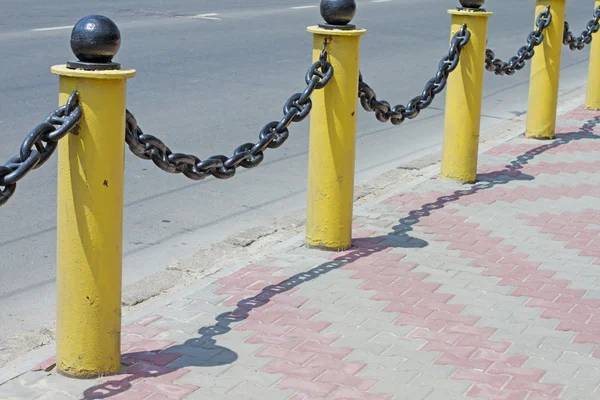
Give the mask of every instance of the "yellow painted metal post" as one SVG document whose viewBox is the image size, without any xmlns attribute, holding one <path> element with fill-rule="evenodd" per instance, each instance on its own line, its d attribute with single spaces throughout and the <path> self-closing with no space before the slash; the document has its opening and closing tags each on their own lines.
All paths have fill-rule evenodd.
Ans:
<svg viewBox="0 0 600 400">
<path fill-rule="evenodd" d="M 124 136 L 126 101 L 126 78 L 134 77 L 134 70 L 96 71 L 73 70 L 62 66 L 54 66 L 52 72 L 60 76 L 60 90 L 59 103 L 64 104 L 71 92 L 78 89 L 83 113 L 79 133 L 69 135 L 59 143 L 57 253 L 57 290 L 58 294 L 57 315 L 57 368 L 65 375 L 82 378 L 116 373 L 120 368 L 122 230 L 124 175 Z"/>
<path fill-rule="evenodd" d="M 445 129 L 443 144 L 441 178 L 466 183 L 470 183 L 476 181 L 479 141 L 483 82 L 488 18 L 493 14 L 482 10 L 461 9 L 447 11 L 452 16 L 451 29 L 451 39 L 464 23 L 471 34 L 469 42 L 462 50 L 457 68 L 449 75 L 446 98 Z"/>
<path fill-rule="evenodd" d="M 318 61 L 325 38 L 327 41 L 328 58 L 334 69 L 333 77 L 324 89 L 315 91 L 312 97 L 313 104 L 310 120 L 310 132 L 306 242 L 309 247 L 338 251 L 349 248 L 352 240 L 352 228 L 356 130 L 356 117 L 358 101 L 358 88 L 360 37 L 367 32 L 363 29 L 325 29 L 314 25 L 307 30 L 314 34 L 313 59 Z"/>
<path fill-rule="evenodd" d="M 531 72 L 526 130 L 526 135 L 531 138 L 544 139 L 554 139 L 557 112 L 559 83 L 562 51 L 566 0 L 537 0 L 535 19 L 549 4 L 552 17 L 550 25 L 545 29 L 543 43 L 537 47 L 531 65 Z"/>
<path fill-rule="evenodd" d="M 593 39 L 591 43 L 588 78 L 588 83 L 586 101 L 586 107 L 591 110 L 600 110 L 600 35 L 594 33 Z M 595 0 L 595 10 L 600 6 L 600 0 Z"/>
<path fill-rule="evenodd" d="M 53 66 L 51 72 L 59 76 L 59 103 L 63 105 L 74 90 L 78 91 L 83 114 L 78 133 L 67 136 L 59 142 L 57 218 L 57 346 L 56 362 L 59 373 L 71 377 L 88 378 L 116 373 L 120 370 L 122 231 L 124 181 L 124 137 L 126 106 L 126 79 L 135 76 L 135 71 L 130 69 L 100 70 L 71 69 L 64 65 Z M 113 22 L 104 17 L 92 16 L 82 24 L 87 28 L 106 27 L 107 19 L 118 30 Z M 72 48 L 77 47 L 72 35 Z M 76 52 L 80 60 L 84 57 Z M 83 51 L 94 50 L 86 47 Z M 97 44 L 101 41 L 88 41 Z"/>
</svg>

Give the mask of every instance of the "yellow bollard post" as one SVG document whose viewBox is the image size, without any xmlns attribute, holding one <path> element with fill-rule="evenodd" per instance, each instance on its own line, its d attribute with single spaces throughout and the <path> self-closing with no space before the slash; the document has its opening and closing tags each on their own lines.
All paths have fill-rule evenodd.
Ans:
<svg viewBox="0 0 600 400">
<path fill-rule="evenodd" d="M 328 58 L 334 69 L 333 77 L 324 89 L 315 91 L 312 97 L 313 105 L 310 120 L 310 131 L 306 243 L 308 247 L 339 251 L 349 248 L 352 240 L 352 228 L 356 129 L 356 117 L 358 101 L 359 58 L 360 38 L 367 31 L 348 24 L 354 16 L 355 6 L 354 0 L 322 0 L 321 5 L 321 13 L 327 24 L 309 27 L 308 31 L 314 34 L 313 51 L 313 60 L 318 61 L 325 39 Z"/>
<path fill-rule="evenodd" d="M 590 110 L 600 110 L 600 35 L 594 34 L 593 39 L 591 43 L 588 78 L 588 83 L 586 99 L 586 108 Z M 595 10 L 600 6 L 600 0 L 595 0 Z"/>
<path fill-rule="evenodd" d="M 58 371 L 63 375 L 79 378 L 88 378 L 117 373 L 120 367 L 122 232 L 124 176 L 124 138 L 126 103 L 126 79 L 135 76 L 135 70 L 120 69 L 118 64 L 110 62 L 120 46 L 120 36 L 117 26 L 108 18 L 96 15 L 82 18 L 73 29 L 71 46 L 80 61 L 52 67 L 52 73 L 59 75 L 59 103 L 64 104 L 72 90 L 79 91 L 83 115 L 78 133 L 69 135 L 59 143 L 57 237 L 57 351 L 56 360 Z"/>
<path fill-rule="evenodd" d="M 537 47 L 531 65 L 531 71 L 526 131 L 526 135 L 531 138 L 544 139 L 554 139 L 556 121 L 561 60 L 563 40 L 566 0 L 537 0 L 535 18 L 549 6 L 552 17 L 550 25 L 545 29 L 543 43 Z"/>
<path fill-rule="evenodd" d="M 467 6 L 468 1 L 460 0 L 465 7 L 461 9 L 447 11 L 452 16 L 451 29 L 451 39 L 465 23 L 471 34 L 469 42 L 462 50 L 457 68 L 449 75 L 446 98 L 445 125 L 442 156 L 441 178 L 466 183 L 473 183 L 476 179 L 479 142 L 482 96 L 488 19 L 491 13 L 479 8 L 484 1 L 474 1 L 479 5 Z"/>
</svg>

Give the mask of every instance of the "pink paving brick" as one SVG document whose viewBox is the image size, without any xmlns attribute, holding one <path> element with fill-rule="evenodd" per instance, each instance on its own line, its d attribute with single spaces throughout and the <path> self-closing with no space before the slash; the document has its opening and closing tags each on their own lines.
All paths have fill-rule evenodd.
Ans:
<svg viewBox="0 0 600 400">
<path fill-rule="evenodd" d="M 394 322 L 396 325 L 403 326 L 421 327 L 432 331 L 439 332 L 446 326 L 447 326 L 448 322 L 444 320 L 432 320 L 423 318 L 408 314 L 404 314 Z"/>
<path fill-rule="evenodd" d="M 291 326 L 305 329 L 311 331 L 316 332 L 320 332 L 322 331 L 331 325 L 331 323 L 323 321 L 310 321 L 302 319 L 291 317 L 284 317 L 275 321 L 275 325 Z"/>
<path fill-rule="evenodd" d="M 434 341 L 430 341 L 424 345 L 419 349 L 422 351 L 434 351 L 441 352 L 447 354 L 451 354 L 461 358 L 467 358 L 474 354 L 477 349 L 476 347 L 460 346 L 456 346 L 449 344 L 441 342 Z"/>
<path fill-rule="evenodd" d="M 316 380 L 319 382 L 332 383 L 337 384 L 341 386 L 346 386 L 350 387 L 359 391 L 367 391 L 377 383 L 380 379 L 370 378 L 363 378 L 352 375 L 346 374 L 340 371 L 327 371 Z"/>
<path fill-rule="evenodd" d="M 37 365 L 32 368 L 32 371 L 45 371 L 47 372 L 51 370 L 55 367 L 56 363 L 56 357 L 54 356 Z"/>
<path fill-rule="evenodd" d="M 171 341 L 158 340 L 152 339 L 146 339 L 138 337 L 135 337 L 128 341 L 128 345 L 132 348 L 138 349 L 135 351 L 141 352 L 145 352 L 158 351 L 163 350 L 173 345 L 175 343 Z"/>
<path fill-rule="evenodd" d="M 141 391 L 143 392 L 132 390 L 128 390 L 121 393 L 116 394 L 109 397 L 106 398 L 108 398 L 116 400 L 144 400 L 148 399 L 149 396 L 154 395 L 150 393 L 152 392 Z M 90 397 L 93 398 L 98 398 L 96 397 Z M 168 396 L 167 399 L 169 399 Z"/>
<path fill-rule="evenodd" d="M 133 324 L 122 327 L 122 331 L 126 333 L 134 334 L 142 336 L 142 337 L 150 339 L 165 331 L 167 329 L 148 327 L 143 325 Z"/>
<path fill-rule="evenodd" d="M 136 324 L 147 326 L 158 320 L 162 318 L 161 316 L 151 315 L 149 316 L 147 316 L 135 322 L 138 323 Z"/>
<path fill-rule="evenodd" d="M 310 367 L 325 367 L 331 370 L 338 370 L 346 374 L 353 375 L 365 368 L 367 364 L 359 362 L 349 362 L 337 359 L 322 355 L 317 355 L 304 364 Z"/>
<path fill-rule="evenodd" d="M 563 386 L 554 384 L 547 384 L 536 382 L 530 380 L 514 377 L 506 386 L 507 389 L 520 390 L 525 390 L 533 392 L 538 392 L 546 395 L 555 397 L 560 395 L 563 390 Z"/>
<path fill-rule="evenodd" d="M 287 350 L 292 350 L 305 340 L 301 337 L 296 338 L 292 337 L 275 336 L 264 333 L 257 332 L 248 338 L 244 341 L 245 343 L 256 344 L 268 344 L 277 346 Z"/>
<path fill-rule="evenodd" d="M 308 361 L 314 354 L 304 352 L 304 353 L 288 351 L 275 346 L 270 346 L 270 345 L 263 348 L 254 355 L 257 357 L 279 359 L 291 362 L 292 363 L 300 365 Z"/>
<path fill-rule="evenodd" d="M 144 380 L 134 385 L 132 390 L 153 393 L 159 393 L 172 400 L 178 400 L 183 399 L 188 396 L 199 388 L 198 386 L 178 384 L 174 384 Z"/>
<path fill-rule="evenodd" d="M 453 333 L 472 336 L 482 339 L 486 339 L 490 337 L 494 333 L 498 330 L 494 328 L 481 328 L 460 324 L 462 323 L 450 323 L 443 329 L 442 333 Z"/>
<path fill-rule="evenodd" d="M 159 366 L 165 366 L 170 363 L 182 356 L 180 354 L 170 353 L 146 352 L 138 352 L 136 353 L 131 353 L 122 355 L 122 363 L 125 365 L 130 365 L 138 361 L 145 361 L 153 364 Z"/>
<path fill-rule="evenodd" d="M 303 341 L 308 340 L 319 343 L 325 345 L 329 345 L 333 343 L 342 336 L 338 334 L 319 333 L 301 328 L 296 327 L 285 333 L 283 337 L 295 339 L 303 339 Z"/>
<path fill-rule="evenodd" d="M 488 374 L 497 375 L 508 375 L 513 377 L 513 379 L 520 379 L 533 382 L 537 381 L 543 377 L 546 372 L 545 370 L 533 369 L 524 369 L 508 365 L 501 363 L 495 363 L 486 371 Z"/>
<path fill-rule="evenodd" d="M 447 365 L 458 366 L 463 368 L 475 370 L 480 371 L 484 371 L 490 367 L 493 363 L 493 361 L 487 360 L 480 358 L 469 358 L 460 356 L 453 354 L 448 353 L 444 353 L 434 361 L 434 364 L 439 365 Z"/>
<path fill-rule="evenodd" d="M 394 397 L 392 395 L 378 394 L 363 392 L 358 391 L 347 387 L 341 387 L 329 395 L 327 399 L 338 400 L 390 400 Z"/>
<path fill-rule="evenodd" d="M 485 360 L 494 362 L 499 361 L 505 364 L 509 365 L 513 367 L 519 367 L 523 365 L 527 360 L 527 356 L 517 355 L 513 355 L 501 353 L 492 350 L 486 349 L 479 349 L 469 358 L 479 360 Z"/>
<path fill-rule="evenodd" d="M 476 384 L 471 388 L 467 394 L 467 396 L 477 398 L 483 398 L 493 400 L 522 400 L 526 398 L 528 394 L 528 392 L 524 390 L 512 390 L 502 389 L 488 385 L 480 384 Z"/>
<path fill-rule="evenodd" d="M 409 306 L 399 303 L 393 302 L 384 307 L 382 311 L 387 312 L 396 312 L 413 315 L 418 317 L 425 318 L 431 315 L 435 311 L 425 308 L 421 308 L 413 306 Z"/>
<path fill-rule="evenodd" d="M 489 349 L 501 353 L 505 352 L 510 347 L 510 343 L 506 342 L 500 342 L 485 340 L 477 337 L 471 336 L 463 336 L 456 344 L 456 346 L 474 347 L 482 349 Z"/>
<path fill-rule="evenodd" d="M 432 332 L 426 329 L 418 328 L 413 331 L 408 337 L 415 339 L 425 339 L 430 341 L 446 343 L 447 344 L 454 344 L 464 336 L 461 334 L 456 334 L 437 332 Z"/>
<path fill-rule="evenodd" d="M 354 349 L 343 347 L 334 347 L 329 345 L 325 345 L 312 341 L 308 341 L 298 346 L 297 351 L 304 353 L 314 353 L 324 355 L 333 358 L 342 359 L 353 351 Z"/>
<path fill-rule="evenodd" d="M 148 397 L 144 400 L 169 400 L 169 398 L 167 395 L 160 393 L 155 393 Z"/>
</svg>

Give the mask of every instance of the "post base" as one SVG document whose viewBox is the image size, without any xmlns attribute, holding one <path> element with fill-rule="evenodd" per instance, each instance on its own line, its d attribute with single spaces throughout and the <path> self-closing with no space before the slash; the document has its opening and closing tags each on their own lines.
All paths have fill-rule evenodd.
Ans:
<svg viewBox="0 0 600 400">
<path fill-rule="evenodd" d="M 307 242 L 305 245 L 306 248 L 310 249 L 326 251 L 335 252 L 341 252 L 350 249 L 352 244 L 346 245 L 328 246 L 324 245 L 310 244 Z"/>
</svg>

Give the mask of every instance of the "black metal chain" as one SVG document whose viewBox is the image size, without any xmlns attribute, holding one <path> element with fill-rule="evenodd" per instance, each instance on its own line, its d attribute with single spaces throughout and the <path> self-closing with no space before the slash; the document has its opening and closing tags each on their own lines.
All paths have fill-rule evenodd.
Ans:
<svg viewBox="0 0 600 400">
<path fill-rule="evenodd" d="M 493 72 L 497 75 L 512 75 L 518 70 L 525 68 L 525 62 L 531 59 L 535 53 L 535 47 L 539 46 L 543 41 L 544 37 L 543 31 L 550 25 L 552 18 L 550 11 L 550 6 L 547 6 L 545 10 L 539 14 L 536 20 L 536 29 L 528 35 L 527 45 L 522 47 L 518 51 L 518 55 L 511 57 L 507 63 L 495 57 L 495 53 L 489 49 L 486 50 L 485 66 L 486 70 Z"/>
<path fill-rule="evenodd" d="M 564 24 L 563 44 L 569 46 L 570 50 L 581 50 L 588 44 L 592 43 L 592 35 L 600 30 L 600 5 L 595 10 L 593 15 L 593 19 L 589 21 L 586 25 L 586 29 L 579 37 L 575 37 L 573 33 L 569 29 L 569 24 L 566 20 Z"/>
<path fill-rule="evenodd" d="M 32 170 L 37 169 L 47 162 L 58 146 L 58 141 L 71 132 L 77 134 L 79 129 L 78 123 L 82 116 L 82 109 L 79 103 L 79 93 L 75 90 L 70 96 L 66 104 L 58 108 L 46 117 L 43 122 L 35 127 L 26 137 L 21 145 L 19 153 L 13 157 L 2 166 L 0 166 L 0 206 L 5 204 L 15 192 L 17 183 Z"/>
<path fill-rule="evenodd" d="M 460 54 L 463 47 L 470 41 L 471 34 L 467 29 L 467 25 L 462 25 L 459 31 L 455 33 L 452 39 L 448 55 L 440 61 L 437 74 L 427 82 L 422 93 L 409 101 L 406 106 L 402 105 L 391 106 L 389 102 L 381 100 L 377 100 L 375 91 L 367 84 L 363 81 L 362 74 L 359 75 L 359 89 L 358 94 L 363 108 L 369 112 L 374 112 L 378 121 L 385 122 L 390 120 L 392 124 L 397 125 L 401 124 L 406 118 L 412 119 L 418 116 L 421 110 L 427 108 L 433 101 L 436 95 L 443 91 L 446 85 L 449 74 L 456 69 L 460 59 Z"/>
<path fill-rule="evenodd" d="M 133 115 L 127 110 L 126 133 L 126 141 L 131 151 L 140 158 L 152 160 L 157 167 L 168 173 L 181 173 L 192 180 L 201 180 L 210 175 L 219 179 L 228 179 L 235 175 L 237 167 L 252 168 L 258 166 L 264 159 L 264 151 L 268 148 L 278 148 L 289 138 L 288 126 L 293 122 L 300 122 L 308 116 L 312 108 L 312 102 L 310 98 L 315 89 L 323 89 L 333 76 L 333 67 L 327 60 L 328 55 L 325 49 L 325 40 L 319 60 L 310 67 L 305 77 L 306 87 L 303 92 L 293 94 L 285 103 L 283 109 L 284 116 L 281 120 L 270 122 L 264 126 L 259 135 L 259 141 L 255 143 L 245 143 L 235 149 L 232 157 L 217 155 L 201 160 L 192 154 L 174 153 L 157 137 L 143 133 Z"/>
</svg>

